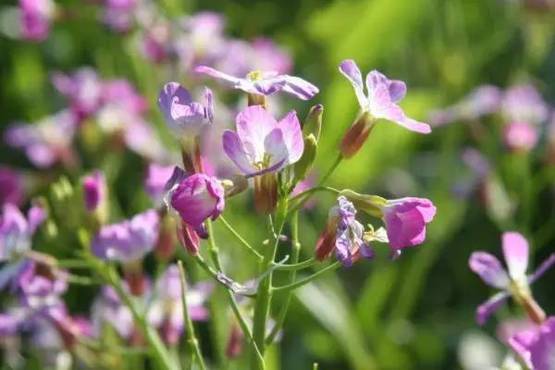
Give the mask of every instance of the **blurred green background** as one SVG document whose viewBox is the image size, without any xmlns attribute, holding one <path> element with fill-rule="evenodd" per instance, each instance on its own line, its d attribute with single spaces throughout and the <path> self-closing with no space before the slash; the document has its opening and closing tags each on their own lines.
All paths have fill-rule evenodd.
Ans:
<svg viewBox="0 0 555 370">
<path fill-rule="evenodd" d="M 462 200 L 452 193 L 456 180 L 467 171 L 460 158 L 461 150 L 472 142 L 463 123 L 435 129 L 429 136 L 416 135 L 391 124 L 379 124 L 358 156 L 344 163 L 330 180 L 332 185 L 390 197 L 414 196 L 431 198 L 439 209 L 424 244 L 394 262 L 383 258 L 332 273 L 296 292 L 280 343 L 273 351 L 275 361 L 270 368 L 309 369 L 314 361 L 323 369 L 461 369 L 459 354 L 461 339 L 478 329 L 474 321 L 475 307 L 491 294 L 487 287 L 468 269 L 468 255 L 478 248 L 499 254 L 501 232 L 512 228 L 525 233 L 531 243 L 536 264 L 552 251 L 555 240 L 555 209 L 552 175 L 529 202 L 533 215 L 528 223 L 520 222 L 519 209 L 509 217 L 497 219 L 477 196 Z M 402 105 L 411 116 L 424 121 L 432 110 L 455 102 L 478 85 L 488 83 L 502 87 L 521 82 L 532 82 L 548 102 L 555 100 L 555 13 L 551 10 L 516 1 L 488 0 L 350 0 L 224 1 L 214 0 L 192 1 L 166 0 L 159 3 L 169 15 L 193 13 L 200 10 L 212 10 L 226 15 L 228 33 L 248 40 L 261 35 L 270 37 L 292 53 L 296 74 L 317 84 L 322 92 L 312 101 L 325 104 L 323 140 L 320 145 L 317 172 L 324 173 L 336 155 L 337 143 L 354 118 L 358 107 L 350 86 L 337 70 L 340 60 L 355 58 L 364 73 L 375 68 L 392 77 L 406 81 L 410 90 Z M 81 16 L 56 25 L 47 41 L 38 45 L 0 37 L 0 129 L 15 121 L 33 121 L 58 110 L 63 104 L 47 78 L 52 70 L 69 71 L 83 65 L 95 66 L 103 77 L 126 77 L 135 83 L 150 102 L 151 116 L 161 134 L 169 140 L 155 103 L 160 86 L 173 77 L 140 59 L 127 40 L 103 28 L 87 10 L 92 5 L 74 1 L 63 1 L 68 8 L 82 11 Z M 137 156 L 128 155 L 114 172 L 112 194 L 121 206 L 121 216 L 128 216 L 147 207 L 141 187 L 144 165 Z M 228 273 L 242 282 L 255 275 L 255 263 L 217 222 L 216 228 Z M 301 216 L 301 238 L 304 258 L 310 257 L 333 197 L 321 195 L 316 210 Z M 239 200 L 230 202 L 225 216 L 254 244 L 264 239 L 263 228 L 252 228 L 259 218 Z M 534 293 L 547 312 L 555 310 L 553 291 L 555 276 L 552 272 L 535 285 Z M 537 180 L 515 171 L 517 158 L 501 154 L 492 160 L 507 171 L 499 173 L 527 183 Z M 33 169 L 20 152 L 0 146 L 0 162 L 33 173 Z M 506 192 L 517 202 L 524 196 L 520 184 L 510 183 Z M 531 153 L 532 174 L 546 167 Z M 483 332 L 494 340 L 496 320 L 491 320 Z M 310 105 L 288 100 L 303 116 Z M 69 301 L 74 310 L 86 310 L 86 303 Z M 209 335 L 210 324 L 201 324 L 203 338 Z M 500 312 L 500 317 L 511 315 L 510 308 Z M 500 137 L 492 139 L 491 145 L 500 145 Z"/>
</svg>

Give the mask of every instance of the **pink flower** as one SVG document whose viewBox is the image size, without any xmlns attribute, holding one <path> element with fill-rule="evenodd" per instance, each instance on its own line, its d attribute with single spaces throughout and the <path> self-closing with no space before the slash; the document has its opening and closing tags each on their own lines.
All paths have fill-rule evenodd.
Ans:
<svg viewBox="0 0 555 370">
<path fill-rule="evenodd" d="M 426 225 L 433 220 L 436 212 L 436 208 L 430 200 L 423 198 L 407 197 L 402 199 L 387 200 L 386 204 L 382 207 L 383 217 L 385 224 L 390 245 L 394 249 L 402 249 L 420 244 L 426 239 Z"/>
<path fill-rule="evenodd" d="M 90 175 L 86 176 L 83 180 L 83 189 L 85 205 L 87 211 L 92 212 L 98 208 L 100 204 L 106 201 L 106 194 L 107 190 L 106 181 L 104 175 L 101 171 L 95 171 Z"/>
<path fill-rule="evenodd" d="M 48 37 L 50 26 L 50 22 L 53 16 L 54 10 L 54 3 L 50 0 L 20 0 L 19 4 L 21 12 L 21 20 L 22 34 L 23 38 L 32 41 L 43 41 Z"/>
<path fill-rule="evenodd" d="M 175 166 L 167 166 L 159 165 L 155 163 L 150 163 L 148 167 L 144 182 L 144 186 L 146 191 L 156 204 L 161 203 L 166 190 L 166 185 L 168 181 L 171 177 L 173 173 Z"/>
<path fill-rule="evenodd" d="M 512 336 L 509 340 L 509 345 L 518 355 L 528 368 L 535 370 L 553 370 L 555 367 L 554 357 L 555 359 L 555 317 L 549 317 L 545 322 L 538 326 L 527 328 Z"/>
<path fill-rule="evenodd" d="M 553 254 L 541 264 L 539 268 L 530 276 L 525 275 L 528 264 L 528 252 L 529 248 L 528 243 L 522 235 L 516 232 L 505 232 L 502 237 L 502 247 L 505 260 L 508 268 L 508 273 L 497 258 L 489 253 L 482 251 L 473 252 L 469 259 L 469 265 L 471 270 L 480 276 L 485 283 L 490 286 L 501 290 L 477 308 L 476 319 L 479 324 L 483 325 L 492 313 L 494 313 L 506 300 L 511 295 L 515 295 L 530 303 L 525 308 L 529 311 L 529 315 L 534 315 L 541 316 L 543 313 L 531 298 L 529 291 L 529 286 L 548 270 L 555 262 L 555 254 Z"/>
<path fill-rule="evenodd" d="M 503 135 L 505 144 L 510 150 L 517 151 L 527 152 L 533 149 L 537 143 L 539 138 L 538 127 L 532 124 L 524 122 L 513 122 L 504 126 Z"/>
</svg>

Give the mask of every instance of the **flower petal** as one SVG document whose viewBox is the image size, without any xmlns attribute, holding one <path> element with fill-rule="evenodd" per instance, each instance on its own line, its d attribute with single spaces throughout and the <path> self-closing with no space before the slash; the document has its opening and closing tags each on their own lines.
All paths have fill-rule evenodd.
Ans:
<svg viewBox="0 0 555 370">
<path fill-rule="evenodd" d="M 290 111 L 278 124 L 283 134 L 283 139 L 288 151 L 288 165 L 296 162 L 301 158 L 304 148 L 304 143 L 301 126 L 295 111 Z"/>
<path fill-rule="evenodd" d="M 359 105 L 363 108 L 368 105 L 368 100 L 364 92 L 364 90 L 361 73 L 357 65 L 353 59 L 343 60 L 339 66 L 339 70 L 351 83 L 354 89 Z"/>
<path fill-rule="evenodd" d="M 309 100 L 319 93 L 319 88 L 307 81 L 301 78 L 288 75 L 283 76 L 285 84 L 283 91 L 295 96 L 302 100 Z"/>
<path fill-rule="evenodd" d="M 528 279 L 529 284 L 533 283 L 538 279 L 554 265 L 555 265 L 555 253 L 553 254 L 552 254 L 546 259 L 541 264 Z"/>
<path fill-rule="evenodd" d="M 212 77 L 228 86 L 233 88 L 242 90 L 246 92 L 255 94 L 259 93 L 254 86 L 252 82 L 245 79 L 239 78 L 233 76 L 204 65 L 199 65 L 193 70 L 197 73 L 205 74 Z"/>
<path fill-rule="evenodd" d="M 478 251 L 478 252 L 473 252 L 469 259 L 469 265 L 471 270 L 480 276 L 485 283 L 496 288 L 503 289 L 509 285 L 509 278 L 500 261 L 494 256 L 485 252 Z"/>
<path fill-rule="evenodd" d="M 243 144 L 244 149 L 250 156 L 252 162 L 258 162 L 263 161 L 265 152 L 265 141 L 270 132 L 275 129 L 278 123 L 270 113 L 261 106 L 255 105 L 257 106 L 249 106 L 239 113 L 236 118 L 237 134 Z"/>
<path fill-rule="evenodd" d="M 226 130 L 223 135 L 223 147 L 224 151 L 228 157 L 232 160 L 243 173 L 248 174 L 256 171 L 255 167 L 251 165 L 251 158 L 246 152 L 241 141 L 236 133 L 230 130 Z"/>
<path fill-rule="evenodd" d="M 265 167 L 274 167 L 278 163 L 287 164 L 289 154 L 287 146 L 285 144 L 284 138 L 284 134 L 281 128 L 275 128 L 270 134 L 266 136 L 264 143 L 264 151 L 266 156 L 270 155 L 270 163 Z"/>
<path fill-rule="evenodd" d="M 403 81 L 397 80 L 390 80 L 388 84 L 388 86 L 390 97 L 393 102 L 397 102 L 401 100 L 405 97 L 406 93 L 407 90 L 406 85 Z"/>
<path fill-rule="evenodd" d="M 514 232 L 505 232 L 502 237 L 502 244 L 503 252 L 509 273 L 512 279 L 517 280 L 524 278 L 528 263 L 529 246 L 526 240 L 520 233 Z"/>
<path fill-rule="evenodd" d="M 479 306 L 476 311 L 476 320 L 479 325 L 484 325 L 487 320 L 495 311 L 501 307 L 501 306 L 509 296 L 509 294 L 503 291 L 496 294 L 491 297 L 485 302 Z"/>
</svg>

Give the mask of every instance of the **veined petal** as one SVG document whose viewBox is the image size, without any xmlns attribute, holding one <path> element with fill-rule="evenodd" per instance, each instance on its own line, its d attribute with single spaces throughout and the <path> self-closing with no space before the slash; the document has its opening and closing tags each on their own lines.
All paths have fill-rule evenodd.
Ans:
<svg viewBox="0 0 555 370">
<path fill-rule="evenodd" d="M 304 143 L 301 126 L 295 111 L 291 111 L 280 121 L 279 121 L 278 125 L 281 130 L 283 135 L 283 139 L 288 151 L 288 157 L 287 162 L 290 164 L 297 162 L 301 158 L 304 148 Z"/>
<path fill-rule="evenodd" d="M 525 275 L 528 263 L 529 246 L 527 241 L 520 233 L 514 232 L 505 232 L 502 237 L 502 244 L 503 252 L 509 273 L 512 279 L 517 280 L 525 278 Z"/>
<path fill-rule="evenodd" d="M 343 61 L 339 66 L 339 70 L 351 83 L 355 92 L 359 105 L 363 108 L 368 105 L 368 100 L 364 92 L 364 90 L 361 73 L 357 65 L 354 60 L 349 59 Z"/>
<path fill-rule="evenodd" d="M 227 84 L 233 87 L 241 84 L 242 79 L 238 78 L 217 70 L 213 68 L 203 65 L 198 66 L 194 68 L 195 73 L 205 74 Z"/>
<path fill-rule="evenodd" d="M 407 90 L 406 85 L 403 81 L 397 80 L 390 80 L 388 84 L 388 86 L 390 97 L 393 102 L 397 102 L 401 100 L 405 97 L 406 93 Z"/>
<path fill-rule="evenodd" d="M 213 122 L 214 118 L 214 104 L 213 93 L 211 89 L 205 87 L 204 92 L 204 97 L 206 106 L 205 107 L 205 112 L 206 118 L 210 121 L 208 122 Z"/>
<path fill-rule="evenodd" d="M 243 173 L 248 174 L 256 171 L 256 169 L 251 163 L 252 158 L 246 152 L 241 141 L 236 133 L 230 130 L 226 130 L 223 135 L 223 147 L 224 151 L 228 157 L 232 160 Z"/>
<path fill-rule="evenodd" d="M 268 96 L 280 91 L 285 87 L 286 83 L 282 76 L 273 78 L 254 81 L 251 82 L 255 90 L 261 95 Z"/>
<path fill-rule="evenodd" d="M 236 118 L 237 134 L 243 144 L 244 150 L 250 155 L 253 162 L 258 162 L 264 159 L 266 137 L 278 124 L 274 117 L 266 110 L 261 106 L 249 106 L 239 113 Z"/>
<path fill-rule="evenodd" d="M 553 254 L 552 254 L 545 260 L 542 263 L 534 272 L 529 278 L 528 280 L 529 284 L 533 283 L 538 279 L 555 264 L 555 253 Z"/>
<path fill-rule="evenodd" d="M 494 256 L 485 252 L 475 252 L 470 256 L 469 263 L 470 269 L 481 277 L 484 282 L 489 285 L 501 289 L 506 288 L 509 284 L 509 278 L 500 261 Z"/>
<path fill-rule="evenodd" d="M 309 100 L 319 93 L 319 88 L 307 81 L 301 78 L 288 75 L 283 76 L 285 84 L 282 90 L 303 100 Z"/>
<path fill-rule="evenodd" d="M 485 302 L 479 306 L 476 311 L 476 320 L 479 325 L 484 325 L 487 320 L 496 310 L 500 308 L 505 301 L 509 296 L 508 292 L 503 291 L 496 294 L 491 297 Z"/>
<path fill-rule="evenodd" d="M 264 141 L 264 150 L 265 154 L 270 156 L 270 161 L 266 167 L 274 167 L 278 163 L 286 164 L 289 157 L 289 152 L 284 140 L 284 134 L 281 128 L 276 128 L 268 135 L 266 137 Z"/>
</svg>

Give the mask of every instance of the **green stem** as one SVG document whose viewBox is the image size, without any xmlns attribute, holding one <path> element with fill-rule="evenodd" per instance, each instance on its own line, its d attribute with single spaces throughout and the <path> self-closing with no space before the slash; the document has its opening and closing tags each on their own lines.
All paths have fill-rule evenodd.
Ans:
<svg viewBox="0 0 555 370">
<path fill-rule="evenodd" d="M 185 329 L 189 346 L 192 354 L 194 354 L 192 357 L 197 359 L 199 366 L 201 370 L 206 370 L 206 368 L 202 354 L 199 345 L 198 341 L 196 337 L 193 323 L 189 314 L 188 309 L 186 293 L 186 286 L 185 273 L 183 267 L 182 261 L 178 261 L 179 273 L 180 271 L 181 290 L 182 308 L 185 325 Z"/>
<path fill-rule="evenodd" d="M 263 358 L 264 357 L 265 349 L 266 322 L 270 311 L 272 292 L 272 284 L 273 272 L 270 272 L 267 276 L 262 279 L 258 288 L 256 301 L 254 310 L 253 327 L 253 338 Z M 279 237 L 283 229 L 285 221 L 285 217 L 280 217 L 280 221 L 276 231 L 271 222 L 270 224 L 270 228 L 274 237 L 274 244 L 272 248 L 267 248 L 262 262 L 263 270 L 269 270 L 274 262 L 275 257 L 278 245 L 279 245 Z M 254 357 L 251 360 L 251 368 L 261 370 L 265 368 L 263 363 L 261 368 Z"/>
<path fill-rule="evenodd" d="M 274 265 L 276 270 L 285 271 L 294 271 L 312 267 L 318 262 L 314 258 L 310 258 L 300 263 L 296 263 L 298 260 L 298 252 L 295 256 L 296 249 L 295 251 L 295 241 L 293 241 L 293 252 L 291 261 L 294 263 L 288 264 L 283 264 L 275 263 Z"/>
<path fill-rule="evenodd" d="M 294 212 L 291 220 L 292 238 L 292 264 L 287 266 L 302 265 L 310 261 L 309 267 L 314 263 L 314 259 L 312 258 L 299 264 L 297 264 L 299 257 L 301 247 L 298 234 L 298 212 Z M 285 301 L 274 326 L 271 332 L 266 339 L 266 345 L 270 345 L 273 341 L 283 326 L 291 299 L 292 295 L 292 291 L 288 291 L 286 294 Z M 289 275 L 289 280 L 291 283 L 295 281 L 296 275 L 296 269 L 293 269 Z"/>
<path fill-rule="evenodd" d="M 342 161 L 343 159 L 343 157 L 340 152 L 332 165 L 326 174 L 323 176 L 318 184 L 318 186 L 320 186 L 326 182 L 338 166 Z"/>
<path fill-rule="evenodd" d="M 341 191 L 332 187 L 324 186 L 317 186 L 302 192 L 291 198 L 290 197 L 290 202 L 294 202 L 303 198 L 304 197 L 312 194 L 319 191 L 326 191 L 337 194 Z"/>
<path fill-rule="evenodd" d="M 241 313 L 233 292 L 229 290 L 226 285 L 226 291 L 233 311 L 243 332 L 252 348 L 253 356 L 256 357 L 256 363 L 259 369 L 264 369 L 264 361 L 262 353 L 254 339 L 253 335 L 246 320 Z M 207 219 L 206 223 L 207 231 L 209 235 L 209 251 L 214 264 L 219 271 L 222 271 L 217 246 L 215 240 L 211 221 Z M 200 261 L 197 257 L 196 261 Z"/>
<path fill-rule="evenodd" d="M 309 283 L 316 278 L 328 271 L 334 270 L 341 266 L 340 262 L 337 261 L 325 267 L 311 275 L 305 278 L 299 280 L 293 283 L 282 286 L 272 288 L 273 292 L 280 291 L 286 291 L 293 290 Z"/>
<path fill-rule="evenodd" d="M 248 251 L 258 258 L 260 261 L 263 260 L 263 256 L 250 245 L 229 223 L 223 216 L 220 216 L 219 218 L 227 229 L 228 229 L 241 244 L 246 247 Z"/>
</svg>

